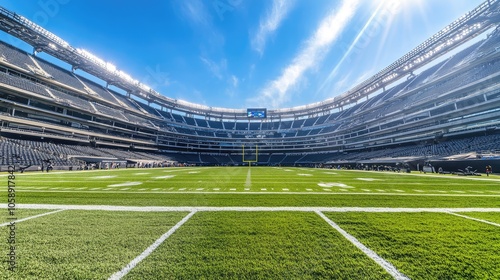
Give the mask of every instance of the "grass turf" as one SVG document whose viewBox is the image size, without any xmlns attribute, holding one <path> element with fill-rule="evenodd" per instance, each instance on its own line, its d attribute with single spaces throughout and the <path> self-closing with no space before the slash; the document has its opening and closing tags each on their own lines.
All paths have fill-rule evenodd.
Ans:
<svg viewBox="0 0 500 280">
<path fill-rule="evenodd" d="M 104 279 L 119 270 L 179 221 L 187 213 L 141 213 L 94 211 L 76 211 L 68 210 L 59 213 L 42 217 L 24 222 L 17 225 L 16 238 L 17 270 L 13 272 L 7 270 L 7 263 L 2 263 L 3 269 L 0 269 L 0 279 Z"/>
<path fill-rule="evenodd" d="M 18 174 L 17 181 L 20 203 L 83 204 L 99 204 L 153 206 L 337 206 L 388 207 L 500 207 L 500 191 L 498 187 L 500 180 L 497 176 L 477 178 L 412 174 L 402 174 L 383 172 L 365 172 L 294 168 L 273 168 L 223 167 L 221 168 L 181 168 L 145 169 Z"/>
<path fill-rule="evenodd" d="M 299 279 L 358 279 L 362 278 L 379 279 L 391 279 L 390 275 L 346 240 L 314 213 L 260 212 L 225 212 L 211 213 L 196 213 L 167 243 L 155 252 L 128 275 L 125 279 Z"/>
<path fill-rule="evenodd" d="M 470 217 L 479 219 L 487 221 L 498 224 L 500 224 L 500 212 L 484 212 L 486 213 L 478 212 L 472 212 L 468 213 L 459 213 Z"/>
<path fill-rule="evenodd" d="M 412 279 L 500 279 L 500 254 L 500 228 L 490 225 L 446 214 L 434 213 L 324 213 L 345 230 L 349 232 L 364 244 L 377 252 L 382 258 L 387 259 Z"/>
<path fill-rule="evenodd" d="M 370 207 L 451 208 L 500 207 L 499 176 L 467 178 L 467 177 L 388 173 L 296 168 L 178 168 L 36 173 L 16 174 L 16 203 L 21 204 L 57 204 L 159 206 L 247 206 Z M 214 279 L 251 279 L 274 278 L 301 279 L 359 278 L 386 279 L 387 273 L 342 237 L 315 213 L 285 212 L 198 212 L 126 277 L 128 278 L 185 279 L 197 278 Z M 27 279 L 103 279 L 118 271 L 188 213 L 163 213 L 84 211 L 68 210 L 17 224 L 18 256 L 18 272 L 11 274 L 5 269 L 0 272 L 0 278 Z M 325 213 L 333 220 L 412 279 L 472 279 L 499 278 L 499 273 L 493 264 L 498 263 L 498 227 L 447 214 L 425 213 Z M 499 223 L 498 213 L 471 212 L 464 215 Z M 53 211 L 20 209 L 15 213 L 20 218 Z M 0 196 L 8 197 L 4 189 Z"/>
<path fill-rule="evenodd" d="M 41 214 L 52 212 L 54 210 L 50 210 L 30 209 L 16 209 L 14 212 L 14 216 L 10 216 L 8 211 L 6 210 L 8 209 L 0 209 L 0 223 L 12 222 L 10 221 L 13 221 L 8 218 L 15 217 L 19 220 L 25 218 L 30 217 Z"/>
</svg>

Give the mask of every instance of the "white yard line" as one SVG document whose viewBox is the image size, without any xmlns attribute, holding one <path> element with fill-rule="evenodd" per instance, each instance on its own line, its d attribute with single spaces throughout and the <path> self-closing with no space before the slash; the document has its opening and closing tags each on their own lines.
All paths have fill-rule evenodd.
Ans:
<svg viewBox="0 0 500 280">
<path fill-rule="evenodd" d="M 480 219 L 468 216 L 455 213 L 451 212 L 447 212 L 452 215 L 453 215 L 467 219 L 476 221 L 484 223 L 495 226 L 500 227 L 500 224 L 499 224 L 485 220 Z"/>
<path fill-rule="evenodd" d="M 247 174 L 246 181 L 244 186 L 248 188 L 250 188 L 252 184 L 251 181 L 251 168 L 249 168 Z"/>
<path fill-rule="evenodd" d="M 87 173 L 91 174 L 94 173 L 103 173 L 118 172 L 122 171 L 131 170 L 132 169 L 112 169 L 104 170 L 106 169 L 101 169 L 99 170 L 75 170 L 71 171 L 65 170 L 47 172 L 35 171 L 26 172 L 21 174 L 18 172 L 16 172 L 16 176 L 34 176 L 38 175 L 43 174 L 43 176 L 49 176 L 53 174 L 59 175 L 60 174 L 76 174 Z M 167 169 L 165 168 L 153 168 L 149 169 L 149 168 L 146 170 L 163 169 Z M 1 174 L 0 177 L 8 176 L 8 174 Z M 139 170 L 141 169 L 136 169 Z"/>
<path fill-rule="evenodd" d="M 374 174 L 393 174 L 396 176 L 419 176 L 435 178 L 442 178 L 449 179 L 447 178 L 455 179 L 476 180 L 483 181 L 500 182 L 500 179 L 492 178 L 483 178 L 477 178 L 480 176 L 469 176 L 447 175 L 431 174 L 426 174 L 416 173 L 419 171 L 411 171 L 414 173 L 397 173 L 378 171 L 353 170 L 341 170 L 341 172 L 362 172 Z"/>
<path fill-rule="evenodd" d="M 444 213 L 449 214 L 450 212 L 454 213 L 467 212 L 495 212 L 500 213 L 500 208 L 401 208 L 379 207 L 292 207 L 239 207 L 235 206 L 221 207 L 197 206 L 124 206 L 102 205 L 69 205 L 47 204 L 19 204 L 15 207 L 19 209 L 47 209 L 58 210 L 62 209 L 69 210 L 93 210 L 116 211 L 145 212 L 190 212 L 194 211 L 203 212 L 217 212 L 228 211 L 251 212 L 255 211 L 262 212 L 271 212 L 275 211 L 292 212 L 314 212 L 318 211 L 325 212 L 357 212 L 380 213 L 419 213 L 423 212 L 434 213 Z M 0 208 L 7 208 L 7 204 L 0 204 Z"/>
<path fill-rule="evenodd" d="M 39 214 L 34 216 L 26 217 L 27 218 L 19 219 L 12 222 L 15 222 L 17 225 L 17 223 L 32 219 L 33 219 L 48 215 L 53 214 L 66 210 L 67 209 L 60 209 L 58 210 L 46 213 Z M 0 224 L 0 227 L 3 227 L 11 224 L 11 222 L 7 222 L 7 223 Z"/>
<path fill-rule="evenodd" d="M 87 170 L 82 170 L 64 171 L 66 170 L 58 171 L 45 172 L 37 171 L 33 171 L 27 172 L 22 174 L 18 172 L 15 173 L 16 176 L 34 176 L 42 174 L 45 176 L 64 174 L 73 174 L 90 173 L 88 174 L 97 173 L 101 173 L 122 172 L 134 170 L 137 171 L 147 171 L 164 170 L 164 172 L 170 172 L 187 171 L 205 169 L 211 169 L 215 167 L 200 167 L 196 168 L 176 167 L 159 167 L 157 168 L 145 168 L 113 169 Z M 10 175 L 6 173 L 4 174 L 0 174 L 0 177 L 5 177 Z"/>
<path fill-rule="evenodd" d="M 189 168 L 183 169 L 181 168 L 177 169 L 173 169 L 162 171 L 165 172 L 169 173 L 174 172 L 188 171 L 192 171 L 201 170 L 202 168 L 206 169 L 210 169 L 214 167 L 200 167 L 198 168 Z"/>
<path fill-rule="evenodd" d="M 181 191 L 187 188 L 182 188 L 178 191 L 152 191 L 147 193 L 166 194 L 223 194 L 258 194 L 273 195 L 277 194 L 292 195 L 304 195 L 302 194 L 315 195 L 325 194 L 334 195 L 364 195 L 368 196 L 372 195 L 379 196 L 429 196 L 452 197 L 500 197 L 500 194 L 493 193 L 491 194 L 485 194 L 482 192 L 477 191 L 478 194 L 442 193 L 408 193 L 396 192 L 392 193 L 358 192 L 350 192 L 345 189 L 335 189 L 338 191 L 345 191 L 343 192 L 313 192 L 309 191 L 297 192 L 275 192 L 269 191 L 265 192 L 263 191 L 268 189 L 261 189 L 262 192 L 256 191 L 227 192 L 189 191 Z M 17 192 L 23 192 L 64 193 L 68 192 L 79 193 L 126 193 L 131 194 L 135 193 L 139 194 L 143 194 L 143 192 L 138 192 L 134 191 L 130 192 L 124 192 L 113 190 L 104 192 L 99 188 L 92 188 L 87 190 L 79 190 L 75 189 L 71 190 L 21 190 Z M 212 189 L 215 191 L 220 190 L 217 188 Z"/>
<path fill-rule="evenodd" d="M 381 257 L 371 249 L 367 247 L 353 236 L 348 233 L 339 226 L 334 222 L 327 217 L 320 211 L 314 211 L 322 218 L 331 226 L 354 245 L 383 268 L 392 276 L 396 279 L 407 280 L 405 279 L 410 279 L 405 275 L 400 272 L 390 263 Z"/>
<path fill-rule="evenodd" d="M 137 264 L 147 257 L 158 247 L 169 237 L 196 213 L 196 211 L 192 211 L 185 217 L 173 227 L 164 234 L 151 245 L 147 249 L 134 259 L 121 270 L 115 273 L 108 278 L 111 280 L 120 279 L 126 275 L 134 268 L 138 265 Z"/>
</svg>

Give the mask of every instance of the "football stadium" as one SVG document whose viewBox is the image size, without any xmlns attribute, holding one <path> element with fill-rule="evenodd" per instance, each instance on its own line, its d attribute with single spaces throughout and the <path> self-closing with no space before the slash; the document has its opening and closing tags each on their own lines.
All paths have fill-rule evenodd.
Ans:
<svg viewBox="0 0 500 280">
<path fill-rule="evenodd" d="M 255 106 L 246 108 L 227 108 L 186 101 L 149 87 L 102 58 L 70 42 L 15 11 L 0 6 L 0 31 L 30 47 L 31 51 L 0 40 L 0 176 L 2 180 L 1 279 L 500 279 L 500 92 L 500 0 L 487 0 L 458 18 L 373 75 L 322 101 L 290 107 Z"/>
</svg>

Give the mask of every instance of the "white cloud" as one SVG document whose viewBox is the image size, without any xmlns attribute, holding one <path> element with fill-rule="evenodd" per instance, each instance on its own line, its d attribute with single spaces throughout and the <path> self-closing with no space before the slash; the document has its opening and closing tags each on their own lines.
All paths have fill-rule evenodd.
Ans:
<svg viewBox="0 0 500 280">
<path fill-rule="evenodd" d="M 234 98 L 238 93 L 239 79 L 235 75 L 231 75 L 227 81 L 229 85 L 227 86 L 225 91 L 227 96 L 231 98 Z"/>
<path fill-rule="evenodd" d="M 384 6 L 385 2 L 380 2 L 376 9 L 372 14 L 367 22 L 357 35 L 353 42 L 349 46 L 345 52 L 343 56 L 337 64 L 332 70 L 320 87 L 319 91 L 322 91 L 327 85 L 331 84 L 333 79 L 338 73 L 339 69 L 343 63 L 347 60 L 353 51 L 356 47 L 361 48 L 361 46 L 357 46 L 360 40 L 365 36 L 371 37 L 365 40 L 371 40 L 372 35 L 365 35 L 368 28 L 376 18 L 380 11 Z M 380 22 L 375 23 L 380 25 Z M 355 51 L 359 51 L 359 49 Z"/>
<path fill-rule="evenodd" d="M 295 1 L 279 0 L 273 0 L 273 3 L 271 9 L 267 14 L 265 18 L 261 18 L 259 28 L 255 35 L 251 40 L 251 44 L 253 49 L 262 54 L 266 44 L 268 37 L 272 35 L 278 28 L 288 13 L 291 9 Z"/>
<path fill-rule="evenodd" d="M 210 26 L 212 19 L 205 6 L 203 2 L 199 0 L 194 1 L 181 1 L 181 8 L 183 15 L 187 17 L 191 22 L 204 26 Z"/>
<path fill-rule="evenodd" d="M 231 82 L 234 88 L 237 88 L 239 84 L 239 79 L 234 75 L 232 75 L 231 78 Z"/>
<path fill-rule="evenodd" d="M 227 61 L 228 60 L 224 59 L 219 63 L 217 63 L 209 59 L 204 57 L 200 57 L 200 59 L 207 67 L 210 72 L 216 77 L 221 80 L 224 79 L 225 74 L 227 69 Z"/>
<path fill-rule="evenodd" d="M 203 41 L 202 45 L 209 49 L 219 48 L 225 44 L 225 38 L 223 34 L 218 30 L 214 24 L 214 19 L 212 11 L 208 9 L 212 6 L 210 5 L 206 6 L 206 1 L 200 0 L 191 0 L 187 1 L 179 0 L 177 2 L 181 13 L 181 17 L 187 21 L 191 26 L 198 36 L 202 37 Z"/>
<path fill-rule="evenodd" d="M 332 91 L 335 92 L 339 93 L 343 93 L 349 90 L 354 86 L 352 85 L 357 85 L 361 83 L 371 77 L 374 73 L 373 68 L 362 73 L 353 70 L 344 75 L 340 78 L 335 81 Z"/>
<path fill-rule="evenodd" d="M 329 51 L 332 45 L 340 36 L 343 31 L 354 15 L 359 5 L 359 0 L 344 0 L 341 5 L 337 10 L 333 10 L 329 15 L 322 20 L 318 28 L 315 32 L 312 37 L 307 40 L 303 47 L 293 59 L 291 64 L 286 67 L 280 77 L 268 83 L 267 85 L 255 99 L 248 101 L 262 104 L 269 104 L 275 108 L 279 107 L 290 99 L 289 91 L 296 86 L 306 71 L 320 63 L 325 53 Z"/>
<path fill-rule="evenodd" d="M 200 57 L 200 59 L 211 73 L 214 76 L 219 80 L 226 83 L 226 89 L 225 91 L 228 96 L 232 98 L 236 96 L 238 88 L 240 83 L 240 79 L 236 75 L 229 73 L 226 59 L 223 59 L 218 63 L 205 57 Z"/>
<path fill-rule="evenodd" d="M 249 69 L 248 79 L 250 79 L 250 81 L 253 77 L 254 72 L 256 67 L 255 64 L 252 64 Z"/>
</svg>

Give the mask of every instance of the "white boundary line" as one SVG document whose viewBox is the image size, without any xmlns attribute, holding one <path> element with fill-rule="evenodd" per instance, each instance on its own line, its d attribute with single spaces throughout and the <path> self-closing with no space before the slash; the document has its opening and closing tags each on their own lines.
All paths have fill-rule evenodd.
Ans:
<svg viewBox="0 0 500 280">
<path fill-rule="evenodd" d="M 16 175 L 23 176 L 28 176 L 44 174 L 48 175 L 53 174 L 68 174 L 91 173 L 98 173 L 103 172 L 101 173 L 111 172 L 130 171 L 134 170 L 135 171 L 140 172 L 164 170 L 171 170 L 170 172 L 184 171 L 193 170 L 198 170 L 203 168 L 206 169 L 215 168 L 213 167 L 157 167 L 155 168 L 130 168 L 110 169 L 104 170 L 106 169 L 86 170 L 75 170 L 71 171 L 65 170 L 60 170 L 48 172 L 36 171 L 31 171 L 24 173 L 16 173 Z M 8 173 L 4 173 L 0 174 L 0 177 L 5 177 L 9 175 Z"/>
<path fill-rule="evenodd" d="M 467 219 L 476 221 L 488 224 L 495 226 L 500 227 L 500 224 L 499 224 L 485 220 L 480 219 L 464 215 L 458 214 L 451 212 L 448 213 L 451 215 L 453 215 Z"/>
<path fill-rule="evenodd" d="M 196 213 L 196 211 L 192 211 L 185 217 L 173 227 L 164 234 L 159 238 L 143 252 L 129 263 L 123 269 L 109 277 L 108 280 L 116 280 L 120 279 L 130 272 L 137 264 L 147 257 L 158 247 L 170 236 L 187 221 Z"/>
<path fill-rule="evenodd" d="M 291 206 L 287 207 L 248 207 L 228 206 L 220 207 L 198 206 L 124 206 L 102 205 L 69 205 L 47 204 L 19 204 L 15 207 L 19 209 L 38 209 L 61 210 L 92 210 L 115 211 L 144 212 L 191 212 L 195 211 L 204 212 L 224 212 L 228 211 L 239 212 L 314 212 L 318 211 L 323 212 L 356 212 L 379 213 L 419 213 L 423 212 L 434 213 L 442 213 L 479 212 L 495 212 L 500 213 L 500 208 L 401 208 L 379 207 L 295 207 Z M 0 209 L 7 208 L 7 204 L 0 204 Z"/>
<path fill-rule="evenodd" d="M 21 219 L 13 221 L 14 222 L 17 224 L 17 223 L 32 219 L 38 218 L 44 216 L 57 213 L 68 209 L 60 209 L 58 210 L 46 213 L 39 214 L 34 216 L 28 217 Z M 5 222 L 7 223 L 0 224 L 0 227 L 3 227 L 11 224 L 11 222 Z M 35 209 L 33 208 L 26 208 L 29 209 Z"/>
<path fill-rule="evenodd" d="M 407 280 L 411 279 L 400 272 L 390 263 L 381 257 L 376 253 L 362 243 L 353 236 L 348 233 L 339 226 L 334 222 L 327 217 L 320 211 L 314 211 L 332 227 L 359 249 L 378 264 L 392 276 L 398 280 Z"/>
<path fill-rule="evenodd" d="M 177 167 L 177 168 L 173 169 L 175 168 L 168 169 L 170 168 L 163 168 L 165 170 L 162 172 L 168 173 L 177 172 L 188 171 L 199 170 L 203 168 L 208 169 L 215 168 L 213 167 L 200 167 L 190 168 Z M 158 170 L 162 170 L 162 168 L 158 168 L 160 169 Z M 142 169 L 145 170 L 149 170 L 147 169 Z"/>
<path fill-rule="evenodd" d="M 428 196 L 451 197 L 500 197 L 500 194 L 463 194 L 453 193 L 449 194 L 443 193 L 379 193 L 370 192 L 372 193 L 364 192 L 309 192 L 305 191 L 301 192 L 268 192 L 258 191 L 254 192 L 246 191 L 239 192 L 215 191 L 211 192 L 201 191 L 148 191 L 146 190 L 141 192 L 135 191 L 117 191 L 109 190 L 111 191 L 73 190 L 39 190 L 27 189 L 25 190 L 18 190 L 18 192 L 64 193 L 111 193 L 118 194 L 116 193 L 125 194 L 214 194 L 216 195 L 221 194 L 260 195 L 275 195 L 279 194 L 294 195 L 355 195 L 382 196 L 421 196 L 425 197 Z"/>
<path fill-rule="evenodd" d="M 427 174 L 423 173 L 416 173 L 419 171 L 412 171 L 412 173 L 397 173 L 386 171 L 376 171 L 356 170 L 335 170 L 342 172 L 342 171 L 349 172 L 363 172 L 375 174 L 393 174 L 397 176 L 401 175 L 404 176 L 418 176 L 434 178 L 442 178 L 449 179 L 447 178 L 457 179 L 474 180 L 485 181 L 500 182 L 500 179 L 495 175 L 489 178 L 481 177 L 483 178 L 477 178 L 480 176 L 469 176 L 447 175 L 443 175 L 435 173 L 431 173 Z"/>
</svg>

